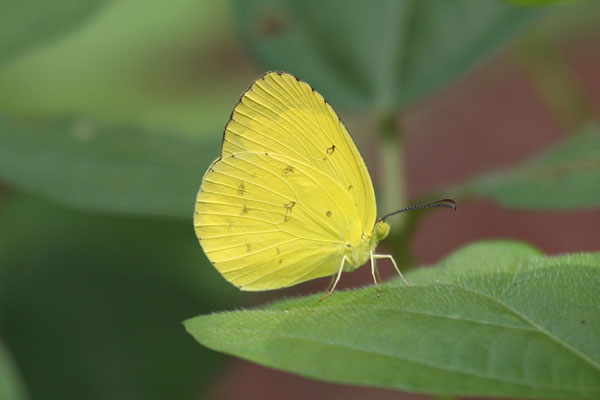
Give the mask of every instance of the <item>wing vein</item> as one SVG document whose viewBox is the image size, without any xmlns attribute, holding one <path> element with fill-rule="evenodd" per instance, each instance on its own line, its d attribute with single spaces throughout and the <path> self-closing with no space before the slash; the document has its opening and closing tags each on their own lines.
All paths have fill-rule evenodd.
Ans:
<svg viewBox="0 0 600 400">
<path fill-rule="evenodd" d="M 290 121 L 286 116 L 286 111 L 292 111 L 291 109 L 287 108 L 276 103 L 272 101 L 268 102 L 274 106 L 278 106 L 278 109 L 282 112 L 278 112 L 266 103 L 267 99 L 259 93 L 255 91 L 254 95 L 260 98 L 264 102 L 259 102 L 257 98 L 247 97 L 251 100 L 257 105 L 263 107 L 271 112 L 279 115 L 281 119 L 286 121 L 287 123 L 296 128 L 295 131 L 296 134 L 293 133 L 287 128 L 278 123 L 282 128 L 288 132 L 288 134 L 302 146 L 309 157 L 313 158 L 312 154 L 303 141 L 299 140 L 296 136 L 301 135 L 306 139 L 304 140 L 310 141 L 310 138 L 305 135 L 303 129 L 298 129 L 303 125 L 292 116 L 291 117 L 293 121 Z M 269 96 L 274 97 L 269 91 L 265 91 Z M 253 106 L 252 109 L 258 112 Z M 263 116 L 265 115 L 261 113 Z M 273 121 L 272 119 L 269 120 Z"/>
<path fill-rule="evenodd" d="M 298 113 L 295 109 L 288 107 L 289 114 L 296 124 L 304 129 L 299 130 L 307 140 L 310 140 L 318 151 L 324 152 L 322 147 L 327 145 L 326 144 L 318 140 L 318 135 L 315 135 L 315 131 L 310 129 L 307 125 L 313 124 L 313 129 L 318 129 L 318 126 L 315 121 L 310 119 L 303 113 Z M 283 87 L 279 81 L 274 80 L 276 85 L 283 90 L 283 94 L 279 89 L 275 89 L 274 85 L 269 85 L 272 89 L 275 92 L 282 97 L 285 97 L 288 102 L 292 105 L 297 106 L 289 96 L 290 93 Z M 265 90 L 267 94 L 277 101 L 280 102 L 273 94 Z M 314 160 L 318 160 L 318 157 L 315 157 L 310 153 Z M 304 132 L 306 132 L 310 135 L 305 135 Z M 304 120 L 304 124 L 299 121 Z M 304 106 L 307 106 L 306 102 Z"/>
<path fill-rule="evenodd" d="M 266 137 L 274 142 L 296 154 L 306 162 L 309 162 L 303 155 L 291 147 L 281 142 L 274 137 L 269 137 L 265 134 L 260 133 L 262 137 Z M 290 132 L 288 128 L 279 123 L 277 120 L 271 119 L 271 123 L 272 122 L 276 123 L 282 130 L 286 130 L 290 137 L 294 138 L 302 147 L 304 147 L 307 154 L 310 154 L 306 148 L 303 144 L 295 135 Z M 236 112 L 255 122 L 261 124 L 265 128 L 269 128 L 266 124 L 246 114 L 241 111 Z M 236 121 L 237 123 L 248 128 L 246 125 L 237 120 Z M 257 110 L 256 111 L 262 115 L 268 118 L 264 114 Z M 252 130 L 258 133 L 258 131 Z"/>
<path fill-rule="evenodd" d="M 281 205 L 257 199 L 247 199 L 241 196 L 236 196 L 231 194 L 216 192 L 205 190 L 204 191 L 204 192 L 216 195 L 233 198 L 242 200 L 246 200 L 276 207 L 280 207 Z M 198 202 L 212 203 L 211 202 L 213 201 L 203 200 L 198 200 Z M 230 185 L 224 185 L 222 186 L 226 186 L 233 189 L 234 187 Z M 215 182 L 214 182 L 210 182 L 214 184 L 220 184 Z"/>
<path fill-rule="evenodd" d="M 326 220 L 318 215 L 310 208 L 301 201 L 295 189 L 286 181 L 281 177 L 269 170 L 263 167 L 242 159 L 244 161 L 252 165 L 277 178 L 282 181 L 293 191 L 294 195 L 294 200 L 296 204 L 300 206 L 311 214 L 316 219 L 315 222 L 329 229 L 331 233 L 333 233 L 334 237 L 339 237 L 339 232 Z M 325 191 L 321 185 L 317 182 L 308 174 L 302 171 L 307 177 L 317 184 L 320 189 L 327 194 L 327 195 L 338 208 L 339 211 L 341 211 L 340 207 L 330 195 Z M 253 181 L 249 183 L 254 184 Z M 267 191 L 269 189 L 263 188 Z M 228 164 L 232 166 L 234 165 Z"/>
</svg>

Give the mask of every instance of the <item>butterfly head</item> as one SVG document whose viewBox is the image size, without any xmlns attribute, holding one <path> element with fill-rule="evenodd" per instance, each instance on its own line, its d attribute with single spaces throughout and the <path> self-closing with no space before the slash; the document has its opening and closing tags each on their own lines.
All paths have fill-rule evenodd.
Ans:
<svg viewBox="0 0 600 400">
<path fill-rule="evenodd" d="M 374 236 L 376 241 L 378 242 L 386 238 L 388 235 L 390 231 L 390 224 L 382 220 L 380 220 L 376 222 L 374 229 Z"/>
</svg>

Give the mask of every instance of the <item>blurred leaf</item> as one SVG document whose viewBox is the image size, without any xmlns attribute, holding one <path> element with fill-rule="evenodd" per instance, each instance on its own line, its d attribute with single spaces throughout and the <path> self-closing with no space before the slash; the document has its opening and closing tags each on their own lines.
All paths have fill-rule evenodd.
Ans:
<svg viewBox="0 0 600 400">
<path fill-rule="evenodd" d="M 0 110 L 6 114 L 44 116 L 82 115 L 97 120 L 119 124 L 129 124 L 159 127 L 158 132 L 194 136 L 197 132 L 222 131 L 227 118 L 242 91 L 254 76 L 233 36 L 227 3 L 216 0 L 193 1 L 181 0 L 120 0 L 107 2 L 88 23 L 60 40 L 48 43 L 0 66 Z"/>
<path fill-rule="evenodd" d="M 18 1 L 0 1 L 0 63 L 18 55 L 34 47 L 51 41 L 78 27 L 90 17 L 107 0 L 81 0 L 77 1 L 47 0 L 41 2 L 36 0 L 22 0 Z"/>
<path fill-rule="evenodd" d="M 381 299 L 376 298 L 374 287 L 336 293 L 323 303 L 318 303 L 319 295 L 287 300 L 258 309 L 221 313 L 197 317 L 185 322 L 186 329 L 201 343 L 210 348 L 262 364 L 322 380 L 446 395 L 532 397 L 597 399 L 600 395 L 600 316 L 598 283 L 600 279 L 600 253 L 544 258 L 528 246 L 507 242 L 489 242 L 467 246 L 436 267 L 414 272 L 407 277 L 415 286 L 406 287 L 398 279 L 386 285 Z"/>
<path fill-rule="evenodd" d="M 439 88 L 466 71 L 504 44 L 537 15 L 537 11 L 512 7 L 495 0 L 462 0 L 449 2 L 444 0 L 381 1 L 376 8 L 370 3 L 357 0 L 349 1 L 286 1 L 264 0 L 250 2 L 237 0 L 235 10 L 242 39 L 258 59 L 269 69 L 286 70 L 309 82 L 337 107 L 392 109 L 415 101 Z"/>
<path fill-rule="evenodd" d="M 562 209 L 600 206 L 600 126 L 590 125 L 557 146 L 541 154 L 520 166 L 503 171 L 487 173 L 461 188 L 456 189 L 457 196 L 487 196 L 508 207 L 535 209 Z"/>
<path fill-rule="evenodd" d="M 65 203 L 86 208 L 140 214 L 151 214 L 187 218 L 191 221 L 196 193 L 206 168 L 219 155 L 220 132 L 200 137 L 197 141 L 168 135 L 160 135 L 138 128 L 100 124 L 86 120 L 68 120 L 55 122 L 37 123 L 14 122 L 0 118 L 0 178 L 6 181 Z"/>
<path fill-rule="evenodd" d="M 241 292 L 226 282 L 204 257 L 189 222 L 184 223 L 86 213 L 63 208 L 22 195 L 8 197 L 5 193 L 0 213 L 0 333 L 18 364 L 33 399 L 145 399 L 197 399 L 212 383 L 222 364 L 222 358 L 197 346 L 182 329 L 181 320 L 201 311 L 209 312 L 217 307 L 234 307 Z"/>
<path fill-rule="evenodd" d="M 0 340 L 0 399 L 5 400 L 24 400 L 28 397 L 25 394 L 25 390 L 12 359 L 5 348 L 4 344 Z"/>
</svg>

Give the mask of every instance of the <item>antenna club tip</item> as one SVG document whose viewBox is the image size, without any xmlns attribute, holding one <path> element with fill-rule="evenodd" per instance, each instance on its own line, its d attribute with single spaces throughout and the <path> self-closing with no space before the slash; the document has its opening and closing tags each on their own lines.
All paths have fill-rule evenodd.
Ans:
<svg viewBox="0 0 600 400">
<path fill-rule="evenodd" d="M 443 203 L 445 207 L 449 208 L 454 211 L 457 211 L 458 209 L 455 202 L 452 201 L 452 202 Z"/>
<path fill-rule="evenodd" d="M 456 205 L 456 201 L 453 199 L 449 198 L 446 198 L 436 201 L 440 203 L 445 203 L 448 208 L 450 208 L 455 211 L 458 209 Z"/>
</svg>

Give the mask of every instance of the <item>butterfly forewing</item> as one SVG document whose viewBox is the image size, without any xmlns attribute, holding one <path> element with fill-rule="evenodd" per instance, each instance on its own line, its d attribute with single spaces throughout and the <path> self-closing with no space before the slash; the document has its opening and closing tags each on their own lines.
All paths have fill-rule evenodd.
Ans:
<svg viewBox="0 0 600 400">
<path fill-rule="evenodd" d="M 347 130 L 331 107 L 318 92 L 306 83 L 289 74 L 276 72 L 270 72 L 255 81 L 243 95 L 234 110 L 230 121 L 226 127 L 222 151 L 223 156 L 242 151 L 272 152 L 288 156 L 311 165 L 336 180 L 353 199 L 360 218 L 362 230 L 368 232 L 372 231 L 376 217 L 375 197 L 370 177 L 363 160 Z"/>
</svg>

